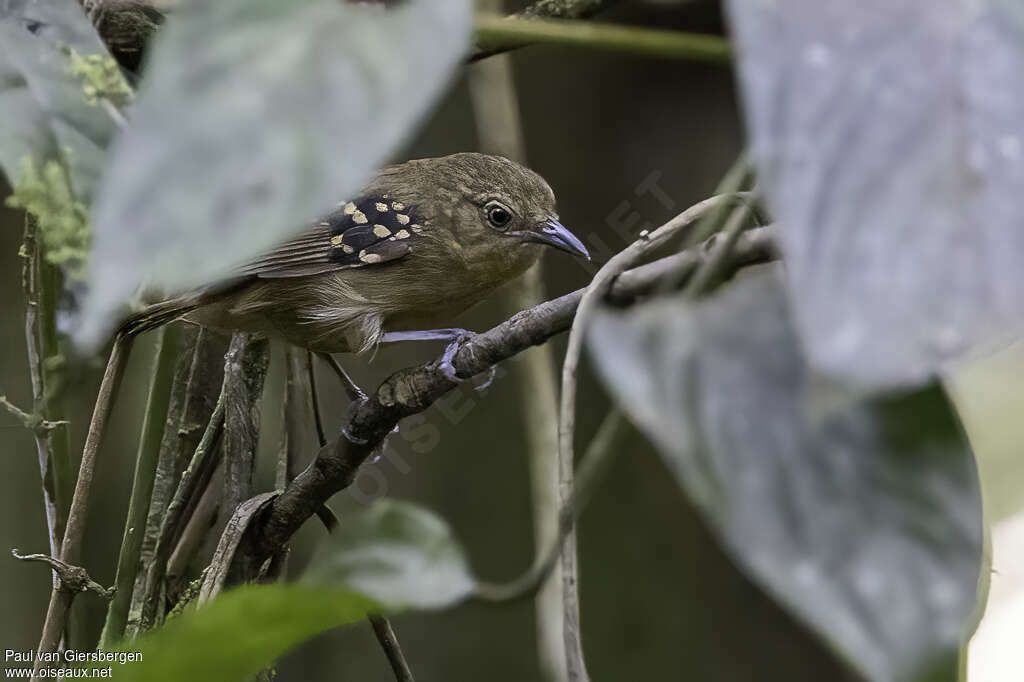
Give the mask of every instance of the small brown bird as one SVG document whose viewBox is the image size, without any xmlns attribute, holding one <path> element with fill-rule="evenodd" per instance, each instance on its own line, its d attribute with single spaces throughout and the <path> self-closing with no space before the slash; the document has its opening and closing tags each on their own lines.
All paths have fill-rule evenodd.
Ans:
<svg viewBox="0 0 1024 682">
<path fill-rule="evenodd" d="M 537 261 L 546 245 L 590 259 L 582 242 L 558 222 L 553 191 L 540 175 L 505 158 L 475 153 L 460 153 L 444 157 L 414 160 L 383 168 L 355 199 L 345 202 L 311 228 L 243 268 L 236 278 L 155 306 L 125 324 L 125 329 L 138 331 L 180 317 L 218 330 L 262 332 L 323 354 L 366 350 L 381 342 L 428 339 L 450 339 L 448 359 L 465 330 L 449 328 L 454 317 L 484 299 L 496 287 L 516 277 Z"/>
</svg>

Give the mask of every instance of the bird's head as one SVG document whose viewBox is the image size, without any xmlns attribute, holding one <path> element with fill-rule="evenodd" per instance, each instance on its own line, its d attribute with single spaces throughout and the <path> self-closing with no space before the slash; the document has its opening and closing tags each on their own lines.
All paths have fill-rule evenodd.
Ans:
<svg viewBox="0 0 1024 682">
<path fill-rule="evenodd" d="M 502 157 L 477 153 L 459 153 L 443 157 L 415 160 L 385 168 L 374 182 L 382 190 L 386 189 L 398 195 L 409 197 L 432 226 L 445 229 L 459 246 L 476 258 L 531 262 L 539 256 L 543 246 L 549 246 L 589 260 L 589 253 L 581 241 L 558 221 L 553 190 L 542 177 L 528 168 Z"/>
</svg>

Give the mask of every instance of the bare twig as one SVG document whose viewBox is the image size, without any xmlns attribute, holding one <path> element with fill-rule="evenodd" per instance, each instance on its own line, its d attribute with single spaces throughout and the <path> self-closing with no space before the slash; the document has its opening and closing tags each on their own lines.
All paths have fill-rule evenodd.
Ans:
<svg viewBox="0 0 1024 682">
<path fill-rule="evenodd" d="M 44 563 L 50 566 L 61 585 L 62 589 L 75 593 L 90 591 L 109 601 L 113 596 L 117 587 L 105 588 L 90 577 L 85 569 L 78 566 L 74 566 L 48 555 L 42 554 L 20 554 L 17 549 L 12 549 L 12 556 L 18 560 Z"/>
<path fill-rule="evenodd" d="M 563 506 L 569 503 L 573 486 L 574 447 L 576 396 L 576 375 L 582 351 L 583 333 L 596 306 L 607 294 L 618 275 L 636 263 L 644 254 L 661 245 L 679 232 L 692 226 L 709 210 L 730 198 L 725 196 L 718 196 L 698 203 L 612 257 L 596 274 L 582 297 L 572 325 L 562 372 L 561 399 L 559 413 L 559 444 L 558 448 L 560 495 Z M 563 587 L 564 627 L 568 675 L 571 681 L 590 679 L 585 667 L 579 631 L 578 582 L 576 572 L 575 534 L 570 532 L 563 543 L 561 561 Z"/>
<path fill-rule="evenodd" d="M 312 352 L 307 350 L 305 353 L 305 365 L 306 375 L 309 387 L 309 393 L 311 401 L 311 410 L 319 445 L 322 447 L 326 442 L 326 436 L 319 404 L 320 404 L 315 369 Z M 327 355 L 330 360 L 333 360 L 333 356 Z M 347 376 L 342 369 L 342 375 Z"/>
<path fill-rule="evenodd" d="M 225 409 L 222 392 L 221 396 L 192 458 L 188 466 L 182 474 L 178 487 L 164 517 L 152 559 L 147 571 L 142 603 L 142 610 L 139 627 L 144 630 L 152 627 L 163 615 L 160 600 L 163 590 L 167 562 L 184 524 L 189 503 L 209 479 L 219 459 L 217 446 L 224 429 Z"/>
<path fill-rule="evenodd" d="M 310 401 L 312 392 L 309 383 L 311 369 L 308 365 L 308 353 L 298 347 L 289 344 L 284 347 L 284 357 L 285 375 L 281 403 L 281 426 L 275 477 L 275 489 L 282 492 L 298 471 L 297 465 L 299 456 L 312 450 L 305 442 L 308 431 L 307 421 L 311 410 Z M 290 551 L 288 547 L 284 547 L 272 558 L 272 562 L 268 569 L 268 578 L 275 579 L 286 574 Z M 317 445 L 322 448 L 323 443 Z"/>
<path fill-rule="evenodd" d="M 128 618 L 132 591 L 137 573 L 144 529 L 152 492 L 159 452 L 164 429 L 175 371 L 175 364 L 178 347 L 178 329 L 175 324 L 160 328 L 142 431 L 136 457 L 135 470 L 128 511 L 119 554 L 115 582 L 117 592 L 109 605 L 99 644 L 99 649 L 109 649 L 123 636 Z"/>
<path fill-rule="evenodd" d="M 501 52 L 529 45 L 544 44 L 607 50 L 658 58 L 694 60 L 726 65 L 732 61 L 729 42 L 720 36 L 619 25 L 534 18 L 528 19 L 480 14 L 475 21 L 476 50 L 469 59 L 476 60 Z"/>
<path fill-rule="evenodd" d="M 261 559 L 272 556 L 315 511 L 336 492 L 350 485 L 358 469 L 401 419 L 424 410 L 458 384 L 448 379 L 440 368 L 440 359 L 398 371 L 385 380 L 367 400 L 353 405 L 343 428 L 343 435 L 319 451 L 314 461 L 291 482 L 247 534 L 246 551 Z M 464 342 L 452 360 L 458 377 L 472 377 L 532 346 L 542 343 L 570 326 L 584 292 L 579 290 L 521 312 L 499 325 Z M 612 282 L 608 297 L 622 302 L 651 291 L 672 266 L 691 271 L 708 256 L 704 248 L 698 248 L 628 271 Z M 775 251 L 770 228 L 748 231 L 738 242 L 734 262 L 746 264 L 774 259 Z"/>
<path fill-rule="evenodd" d="M 710 256 L 701 268 L 697 271 L 684 288 L 684 296 L 694 298 L 706 292 L 712 284 L 731 254 L 751 215 L 751 209 L 749 203 L 745 203 L 734 209 L 720 234 L 720 238 L 716 240 L 710 251 Z"/>
<path fill-rule="evenodd" d="M 319 448 L 324 447 L 327 443 L 320 406 L 320 401 L 315 374 L 315 368 L 312 361 L 313 355 L 310 351 L 305 352 L 305 375 L 308 381 L 309 393 L 309 406 L 314 422 Z M 355 384 L 336 360 L 329 354 L 322 354 L 323 358 L 339 373 L 339 378 L 343 384 L 350 399 L 355 401 L 359 395 L 365 400 L 365 395 Z M 339 523 L 337 516 L 325 503 L 315 512 L 329 534 L 336 529 Z"/>
<path fill-rule="evenodd" d="M 166 575 L 168 599 L 172 603 L 180 596 L 188 582 L 187 571 L 190 563 L 196 556 L 215 525 L 222 504 L 224 467 L 222 459 L 211 476 L 199 501 L 194 508 L 167 563 Z"/>
<path fill-rule="evenodd" d="M 61 545 L 60 560 L 69 565 L 77 565 L 80 561 L 81 549 L 92 482 L 99 450 L 106 432 L 106 426 L 124 370 L 133 340 L 131 336 L 118 335 L 115 339 L 99 391 L 83 452 L 74 494 L 69 511 L 66 529 Z M 61 639 L 74 594 L 56 585 L 52 591 L 38 650 L 40 654 L 56 651 Z M 32 677 L 37 678 L 40 670 L 45 664 L 43 655 L 37 657 Z"/>
<path fill-rule="evenodd" d="M 3 405 L 33 431 L 40 471 L 50 550 L 52 556 L 59 556 L 72 492 L 73 480 L 67 428 L 59 398 L 61 380 L 56 325 L 56 310 L 61 288 L 60 273 L 43 258 L 41 242 L 37 238 L 37 226 L 34 218 L 26 213 L 24 238 L 21 253 L 23 259 L 22 286 L 26 301 L 25 336 L 33 398 L 32 412 L 27 414 L 2 397 Z"/>
<path fill-rule="evenodd" d="M 413 676 L 391 625 L 387 618 L 380 614 L 369 614 L 368 619 L 394 673 L 397 682 L 414 682 Z"/>
<path fill-rule="evenodd" d="M 548 580 L 557 567 L 565 539 L 572 532 L 574 525 L 604 477 L 617 452 L 615 445 L 623 423 L 622 413 L 613 409 L 605 418 L 580 461 L 576 480 L 567 503 L 560 508 L 556 535 L 546 544 L 541 546 L 532 566 L 519 577 L 507 583 L 499 584 L 482 583 L 478 585 L 474 597 L 486 602 L 503 603 L 533 596 Z"/>
<path fill-rule="evenodd" d="M 295 346 L 289 345 L 285 347 L 285 374 L 284 389 L 281 404 L 282 427 L 275 481 L 276 488 L 282 491 L 298 472 L 297 465 L 298 457 L 311 449 L 304 441 L 303 437 L 308 431 L 306 424 L 311 408 L 310 404 L 311 394 L 305 351 Z M 317 447 L 323 447 L 320 442 Z"/>
<path fill-rule="evenodd" d="M 67 420 L 53 421 L 47 420 L 36 414 L 29 413 L 21 409 L 8 400 L 5 395 L 0 395 L 0 406 L 4 407 L 10 414 L 18 419 L 24 427 L 34 432 L 46 432 L 68 424 Z"/>
</svg>

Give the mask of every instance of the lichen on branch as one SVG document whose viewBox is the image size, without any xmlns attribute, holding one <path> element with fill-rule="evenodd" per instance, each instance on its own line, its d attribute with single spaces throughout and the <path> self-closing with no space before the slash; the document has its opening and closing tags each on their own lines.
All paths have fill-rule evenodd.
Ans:
<svg viewBox="0 0 1024 682">
<path fill-rule="evenodd" d="M 82 87 L 85 100 L 89 105 L 98 106 L 104 99 L 119 109 L 131 103 L 134 93 L 125 79 L 117 62 L 112 57 L 101 54 L 82 55 L 71 48 L 68 53 L 69 65 L 69 72 L 82 81 Z"/>
<path fill-rule="evenodd" d="M 84 279 L 92 233 L 88 208 L 75 194 L 71 184 L 68 159 L 71 151 L 66 149 L 59 160 L 52 159 L 44 162 L 40 168 L 30 156 L 23 157 L 21 179 L 5 202 L 7 206 L 25 211 L 36 220 L 43 247 L 43 256 L 48 263 L 60 267 L 73 279 Z"/>
</svg>

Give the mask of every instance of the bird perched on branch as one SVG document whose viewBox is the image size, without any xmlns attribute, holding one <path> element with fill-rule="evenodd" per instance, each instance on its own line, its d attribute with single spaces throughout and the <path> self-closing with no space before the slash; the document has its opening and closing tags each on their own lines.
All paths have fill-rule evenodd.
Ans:
<svg viewBox="0 0 1024 682">
<path fill-rule="evenodd" d="M 485 298 L 495 288 L 519 275 L 536 262 L 547 246 L 590 259 L 584 244 L 558 222 L 553 191 L 540 175 L 505 158 L 475 153 L 463 153 L 442 157 L 415 160 L 383 168 L 355 199 L 344 202 L 309 229 L 241 269 L 238 277 L 154 306 L 126 322 L 121 330 L 134 333 L 181 317 L 218 330 L 263 332 L 322 354 L 366 350 L 381 342 L 428 339 L 451 340 L 441 367 L 454 380 L 450 360 L 466 330 L 450 328 L 454 317 Z"/>
</svg>

